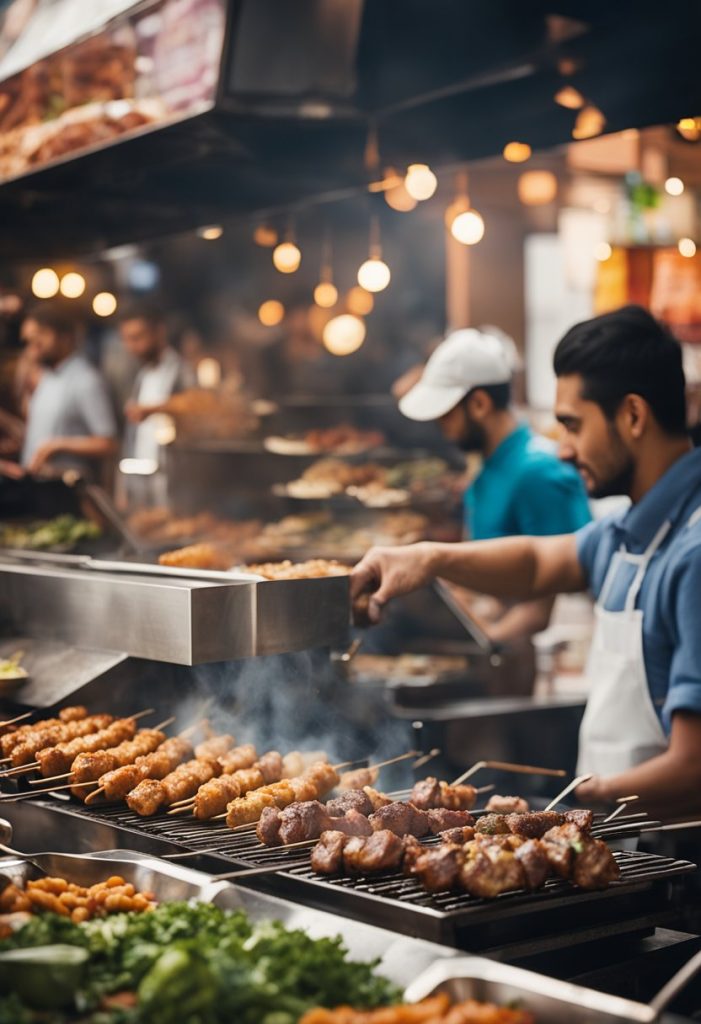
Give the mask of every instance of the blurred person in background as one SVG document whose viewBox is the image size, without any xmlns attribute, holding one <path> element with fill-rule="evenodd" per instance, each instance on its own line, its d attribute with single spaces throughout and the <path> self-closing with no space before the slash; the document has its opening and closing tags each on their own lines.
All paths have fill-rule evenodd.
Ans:
<svg viewBox="0 0 701 1024">
<path fill-rule="evenodd" d="M 124 411 L 127 422 L 124 447 L 124 457 L 157 461 L 159 453 L 158 430 L 159 422 L 155 415 L 170 397 L 195 385 L 195 373 L 182 357 L 169 343 L 166 319 L 162 310 L 152 303 L 134 303 L 125 307 L 120 316 L 119 329 L 122 342 L 127 352 L 139 362 L 140 366 Z"/>
<path fill-rule="evenodd" d="M 26 347 L 29 384 L 26 380 L 26 422 L 20 464 L 4 463 L 1 471 L 16 478 L 25 474 L 59 474 L 71 468 L 88 477 L 98 477 L 101 464 L 116 454 L 116 422 L 106 387 L 99 373 L 79 349 L 80 325 L 73 310 L 66 307 L 58 300 L 40 302 L 28 310 L 22 323 L 21 336 Z"/>
<path fill-rule="evenodd" d="M 512 379 L 518 355 L 513 341 L 494 329 L 486 328 L 453 331 L 434 351 L 421 374 L 399 400 L 400 411 L 410 419 L 423 422 L 436 421 L 445 437 L 467 454 L 479 454 L 483 465 L 464 493 L 464 535 L 475 541 L 515 535 L 553 535 L 574 532 L 591 520 L 586 493 L 576 470 L 558 458 L 555 444 L 534 433 L 527 424 L 519 421 L 511 405 Z M 548 626 L 555 598 L 550 596 L 509 606 L 492 606 L 490 621 L 481 623 L 493 642 L 512 642 L 527 639 Z"/>
</svg>

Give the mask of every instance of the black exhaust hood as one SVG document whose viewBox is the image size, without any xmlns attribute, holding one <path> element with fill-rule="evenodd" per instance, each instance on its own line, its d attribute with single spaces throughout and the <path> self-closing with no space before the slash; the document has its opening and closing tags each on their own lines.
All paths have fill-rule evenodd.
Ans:
<svg viewBox="0 0 701 1024">
<path fill-rule="evenodd" d="M 420 160 L 441 167 L 496 154 L 511 138 L 527 141 L 536 149 L 570 142 L 574 113 L 555 104 L 552 96 L 564 84 L 572 84 L 606 114 L 606 131 L 664 123 L 701 113 L 701 78 L 697 71 L 697 41 L 701 27 L 701 5 L 686 0 L 591 2 L 499 0 L 215 0 L 152 0 L 132 6 L 103 28 L 66 46 L 61 54 L 69 59 L 74 47 L 93 47 L 93 57 L 108 30 L 113 48 L 136 23 L 170 7 L 182 17 L 174 32 L 218 6 L 222 16 L 222 37 L 209 100 L 106 140 L 64 153 L 43 165 L 26 167 L 0 183 L 0 259 L 13 260 L 94 253 L 127 242 L 145 241 L 233 217 L 255 218 L 278 213 L 294 205 L 362 190 L 370 180 L 364 157 L 369 126 L 377 125 L 382 167 Z M 28 68 L 0 86 L 0 144 L 2 143 L 2 95 Z M 42 0 L 58 6 L 75 0 Z"/>
</svg>

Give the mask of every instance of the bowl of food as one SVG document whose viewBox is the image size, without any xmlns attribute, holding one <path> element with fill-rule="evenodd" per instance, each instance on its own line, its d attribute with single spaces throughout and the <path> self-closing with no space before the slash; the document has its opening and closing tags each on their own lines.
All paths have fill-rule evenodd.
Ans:
<svg viewBox="0 0 701 1024">
<path fill-rule="evenodd" d="M 12 693 L 26 682 L 29 677 L 27 671 L 22 667 L 21 662 L 23 655 L 23 651 L 17 651 L 10 657 L 6 659 L 0 659 L 0 696 Z"/>
</svg>

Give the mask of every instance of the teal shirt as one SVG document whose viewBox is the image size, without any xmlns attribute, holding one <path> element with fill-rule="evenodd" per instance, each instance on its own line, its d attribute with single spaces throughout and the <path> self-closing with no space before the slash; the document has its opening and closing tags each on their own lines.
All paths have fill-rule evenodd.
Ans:
<svg viewBox="0 0 701 1024">
<path fill-rule="evenodd" d="M 464 506 L 466 535 L 475 540 L 521 535 L 555 535 L 575 532 L 591 520 L 587 497 L 581 478 L 574 467 L 559 460 L 553 444 L 546 439 L 535 434 L 524 424 L 517 427 L 485 461 L 482 469 L 466 492 Z"/>
</svg>

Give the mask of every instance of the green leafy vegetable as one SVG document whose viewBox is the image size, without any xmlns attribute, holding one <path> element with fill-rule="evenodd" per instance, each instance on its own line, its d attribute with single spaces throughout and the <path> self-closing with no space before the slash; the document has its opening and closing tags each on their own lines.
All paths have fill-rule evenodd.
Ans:
<svg viewBox="0 0 701 1024">
<path fill-rule="evenodd" d="M 33 918 L 21 931 L 0 942 L 0 959 L 3 951 L 59 944 L 85 948 L 89 954 L 80 985 L 74 993 L 74 1009 L 68 1016 L 51 1017 L 50 1024 L 79 1019 L 84 1024 L 231 1024 L 294 1024 L 311 1006 L 333 1006 L 345 1003 L 367 1010 L 396 1001 L 400 994 L 389 982 L 374 973 L 375 963 L 351 962 L 340 938 L 312 939 L 302 930 L 289 930 L 276 921 L 254 926 L 243 912 L 223 911 L 211 905 L 172 903 L 145 914 L 126 914 L 96 919 L 77 925 L 53 914 Z M 10 981 L 10 994 L 0 998 L 0 1023 L 44 1024 L 46 1017 L 34 1016 L 19 999 Z M 137 994 L 134 1007 L 110 998 L 124 992 Z"/>
</svg>

